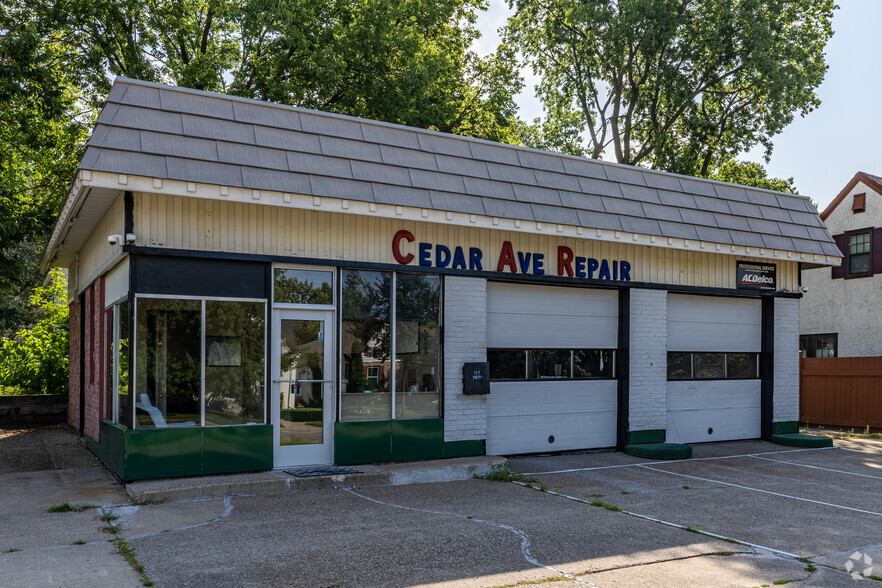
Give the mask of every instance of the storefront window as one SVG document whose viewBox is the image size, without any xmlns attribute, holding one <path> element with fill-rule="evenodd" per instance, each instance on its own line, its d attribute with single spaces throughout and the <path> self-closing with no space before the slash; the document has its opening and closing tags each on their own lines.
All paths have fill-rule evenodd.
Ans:
<svg viewBox="0 0 882 588">
<path fill-rule="evenodd" d="M 164 428 L 170 426 L 195 426 L 201 424 L 201 302 L 196 300 L 158 299 L 140 298 L 137 303 L 136 348 L 136 428 Z"/>
<path fill-rule="evenodd" d="M 205 422 L 206 426 L 257 423 L 264 422 L 265 334 L 265 304 L 258 302 L 220 301 L 206 300 L 205 305 L 205 328 L 206 332 L 205 353 Z"/>
<path fill-rule="evenodd" d="M 129 385 L 129 308 L 127 300 L 107 308 L 105 312 L 105 325 L 107 346 L 105 386 L 106 393 L 105 397 L 104 418 L 113 422 L 122 424 L 127 427 L 131 427 L 131 399 Z"/>
<path fill-rule="evenodd" d="M 265 303 L 255 301 L 196 300 L 139 297 L 137 301 L 135 356 L 135 427 L 140 428 L 154 428 L 229 425 L 265 422 Z M 127 370 L 121 367 L 124 378 L 128 380 Z"/>
<path fill-rule="evenodd" d="M 342 287 L 341 303 L 343 378 L 341 384 L 341 420 L 382 420 L 391 418 L 391 390 L 389 380 L 391 376 L 391 292 L 392 274 L 388 272 L 353 270 L 343 270 L 341 279 Z"/>
<path fill-rule="evenodd" d="M 440 279 L 438 275 L 396 274 L 396 298 L 395 321 L 396 327 L 395 350 L 395 414 L 396 418 L 427 418 L 440 416 L 440 388 L 438 379 L 440 375 L 441 344 L 439 328 L 440 320 Z"/>
<path fill-rule="evenodd" d="M 331 271 L 284 268 L 274 268 L 274 304 L 299 304 L 328 305 L 333 304 L 333 275 Z"/>
<path fill-rule="evenodd" d="M 441 340 L 440 333 L 441 311 L 441 281 L 438 275 L 412 274 L 356 270 L 343 270 L 341 279 L 342 367 L 341 420 L 374 420 L 420 418 L 438 418 L 441 412 Z M 394 319 L 394 339 L 390 329 Z"/>
</svg>

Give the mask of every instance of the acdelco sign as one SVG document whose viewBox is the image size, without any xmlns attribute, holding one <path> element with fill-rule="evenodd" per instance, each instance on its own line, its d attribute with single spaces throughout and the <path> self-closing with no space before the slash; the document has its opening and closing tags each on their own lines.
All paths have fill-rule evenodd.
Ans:
<svg viewBox="0 0 882 588">
<path fill-rule="evenodd" d="M 742 289 L 751 289 L 776 290 L 776 264 L 764 264 L 751 262 L 739 261 L 736 263 L 737 288 Z"/>
</svg>

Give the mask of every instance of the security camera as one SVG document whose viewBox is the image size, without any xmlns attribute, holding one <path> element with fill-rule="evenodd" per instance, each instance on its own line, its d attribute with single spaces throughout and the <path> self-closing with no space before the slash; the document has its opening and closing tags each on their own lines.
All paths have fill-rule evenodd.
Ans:
<svg viewBox="0 0 882 588">
<path fill-rule="evenodd" d="M 110 245 L 117 245 L 121 243 L 123 239 L 123 236 L 119 234 L 112 234 L 107 237 L 107 240 Z"/>
<path fill-rule="evenodd" d="M 808 288 L 806 287 L 802 287 L 802 293 L 806 293 L 808 292 Z"/>
<path fill-rule="evenodd" d="M 136 239 L 136 235 L 132 233 L 126 233 L 125 238 L 125 242 L 127 245 L 131 245 L 135 243 Z"/>
</svg>

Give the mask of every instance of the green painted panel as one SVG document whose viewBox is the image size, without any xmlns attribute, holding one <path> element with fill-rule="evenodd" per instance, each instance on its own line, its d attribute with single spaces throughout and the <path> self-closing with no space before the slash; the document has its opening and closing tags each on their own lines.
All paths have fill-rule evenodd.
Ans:
<svg viewBox="0 0 882 588">
<path fill-rule="evenodd" d="M 804 448 L 822 448 L 833 447 L 833 443 L 831 438 L 821 436 L 809 435 L 798 433 L 792 433 L 788 434 L 775 434 L 771 436 L 771 442 L 775 444 L 786 446 Z"/>
<path fill-rule="evenodd" d="M 392 461 L 408 461 L 426 459 L 437 459 L 443 457 L 443 419 L 415 419 L 411 420 L 392 420 Z"/>
<path fill-rule="evenodd" d="M 125 474 L 122 478 L 129 480 L 200 475 L 202 471 L 202 429 L 197 427 L 187 428 L 139 429 L 126 431 Z"/>
<path fill-rule="evenodd" d="M 267 470 L 273 468 L 273 425 L 244 425 L 242 426 L 216 427 L 207 427 L 203 429 L 203 453 L 202 474 L 213 474 Z"/>
<path fill-rule="evenodd" d="M 668 443 L 642 443 L 640 444 L 630 444 L 625 446 L 624 453 L 634 456 L 651 459 L 668 460 L 687 459 L 691 457 L 692 453 L 692 447 L 688 445 Z"/>
<path fill-rule="evenodd" d="M 659 443 L 664 443 L 666 438 L 666 429 L 658 429 L 655 430 L 631 431 L 629 436 L 630 444 Z"/>
<path fill-rule="evenodd" d="M 799 425 L 797 421 L 784 421 L 780 422 L 774 422 L 774 434 L 791 434 L 799 432 Z"/>
<path fill-rule="evenodd" d="M 467 441 L 447 442 L 443 444 L 443 458 L 449 458 L 485 455 L 485 440 L 471 440 Z"/>
<path fill-rule="evenodd" d="M 122 478 L 124 473 L 125 451 L 125 429 L 117 425 L 107 422 L 102 421 L 99 426 L 100 428 L 100 443 L 95 441 L 87 436 L 84 437 L 87 448 L 93 452 L 102 462 L 118 476 Z"/>
<path fill-rule="evenodd" d="M 334 450 L 335 456 L 334 460 L 335 464 L 348 465 L 392 461 L 392 421 L 364 421 L 362 422 L 336 422 L 334 431 L 335 441 Z"/>
</svg>

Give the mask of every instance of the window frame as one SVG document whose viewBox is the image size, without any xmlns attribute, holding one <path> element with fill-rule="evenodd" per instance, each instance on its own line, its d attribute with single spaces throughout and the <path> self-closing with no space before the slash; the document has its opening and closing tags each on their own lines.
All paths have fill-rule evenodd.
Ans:
<svg viewBox="0 0 882 588">
<path fill-rule="evenodd" d="M 855 278 L 872 277 L 873 273 L 873 237 L 874 231 L 873 226 L 844 232 L 845 238 L 845 276 L 846 279 Z M 858 235 L 867 235 L 868 239 L 868 251 L 856 254 L 852 254 L 851 249 L 851 237 Z M 867 270 L 863 272 L 852 272 L 851 263 L 853 255 L 858 256 L 867 255 Z"/>
<path fill-rule="evenodd" d="M 445 313 L 444 309 L 445 291 L 445 283 L 444 274 L 432 272 L 400 271 L 373 267 L 340 266 L 335 273 L 335 297 L 340 303 L 336 316 L 337 328 L 337 372 L 338 382 L 336 398 L 337 402 L 336 413 L 337 422 L 351 423 L 356 422 L 379 422 L 401 420 L 416 421 L 428 419 L 444 418 L 444 400 L 445 396 L 444 375 L 445 367 L 444 338 Z M 388 419 L 343 419 L 343 404 L 345 369 L 343 342 L 344 338 L 343 329 L 344 316 L 343 301 L 343 290 L 345 282 L 342 275 L 346 271 L 390 273 L 389 341 L 390 351 L 388 385 L 391 406 Z M 439 298 L 438 327 L 439 346 L 437 376 L 437 388 L 439 403 L 437 416 L 425 417 L 398 417 L 396 413 L 397 378 L 396 359 L 398 354 L 397 343 L 397 277 L 402 274 L 434 276 L 438 278 L 438 294 Z M 308 308 L 317 308 L 315 305 Z"/>
<path fill-rule="evenodd" d="M 734 351 L 726 352 L 704 351 L 674 351 L 668 350 L 666 358 L 666 381 L 671 382 L 692 382 L 715 381 L 743 381 L 758 380 L 762 378 L 761 373 L 760 352 L 754 352 Z M 723 377 L 707 378 L 695 377 L 695 354 L 713 354 L 722 356 L 723 373 Z M 756 362 L 756 377 L 729 377 L 728 373 L 729 365 L 729 355 L 754 355 Z M 690 358 L 690 377 L 686 378 L 670 378 L 670 355 L 674 353 L 681 354 L 689 354 Z"/>
<path fill-rule="evenodd" d="M 125 304 L 129 304 L 129 295 L 124 295 L 115 300 L 109 302 L 105 301 L 104 316 L 104 337 L 103 344 L 105 385 L 104 390 L 104 403 L 110 397 L 110 406 L 105 406 L 102 420 L 116 424 L 120 424 L 119 389 L 119 361 L 120 355 L 118 343 L 120 332 L 120 307 Z M 132 337 L 130 333 L 129 350 L 133 354 Z M 110 417 L 106 418 L 109 410 Z M 108 322 L 108 313 L 111 318 Z M 131 389 L 128 393 L 131 397 Z M 108 373 L 108 369 L 113 371 Z"/>
<path fill-rule="evenodd" d="M 130 384 L 132 396 L 131 408 L 132 430 L 138 429 L 137 424 L 137 408 L 134 399 L 137 393 L 137 359 L 138 301 L 144 299 L 187 300 L 200 300 L 200 423 L 188 428 L 205 428 L 206 370 L 206 302 L 235 302 L 262 303 L 264 307 L 264 328 L 262 340 L 264 346 L 263 375 L 263 421 L 259 423 L 248 423 L 225 425 L 211 425 L 210 428 L 264 425 L 269 423 L 268 410 L 268 388 L 267 384 L 270 376 L 267 358 L 269 350 L 268 339 L 270 301 L 265 298 L 224 297 L 156 294 L 143 294 L 137 293 L 133 296 L 132 310 L 134 330 L 130 335 L 131 358 L 130 369 Z M 150 427 L 142 430 L 152 430 Z"/>
<path fill-rule="evenodd" d="M 488 360 L 491 352 L 496 351 L 521 352 L 525 354 L 524 376 L 520 378 L 491 378 L 489 382 L 520 382 L 524 381 L 535 382 L 585 381 L 605 381 L 618 379 L 617 348 L 576 348 L 564 347 L 558 348 L 514 347 L 508 348 L 496 347 L 486 349 Z M 568 351 L 570 355 L 569 377 L 530 377 L 532 362 L 532 353 L 546 351 Z M 597 351 L 602 352 L 607 351 L 611 353 L 611 376 L 574 377 L 575 367 L 575 355 L 576 351 Z"/>
<path fill-rule="evenodd" d="M 338 298 L 337 285 L 339 282 L 337 272 L 334 267 L 297 264 L 274 263 L 271 267 L 271 275 L 270 296 L 272 308 L 299 310 L 325 310 L 336 311 Z M 330 304 L 288 303 L 275 301 L 275 273 L 277 269 L 286 270 L 300 270 L 307 271 L 326 272 L 331 275 L 331 280 L 332 300 Z"/>
<path fill-rule="evenodd" d="M 817 358 L 817 339 L 823 337 L 833 337 L 833 349 L 834 355 L 831 357 L 839 357 L 838 348 L 838 333 L 816 333 L 814 334 L 802 334 L 799 336 L 800 342 L 800 351 L 805 351 L 805 358 Z M 802 344 L 805 340 L 805 350 L 802 349 Z"/>
</svg>

